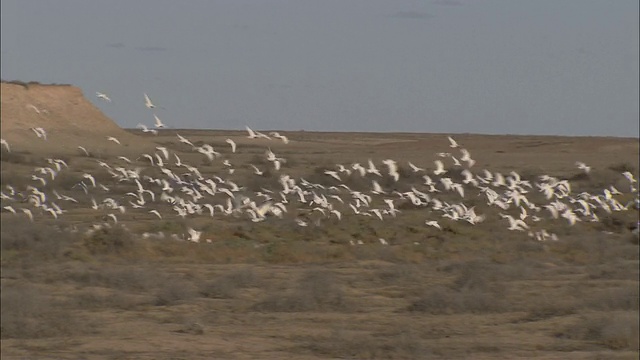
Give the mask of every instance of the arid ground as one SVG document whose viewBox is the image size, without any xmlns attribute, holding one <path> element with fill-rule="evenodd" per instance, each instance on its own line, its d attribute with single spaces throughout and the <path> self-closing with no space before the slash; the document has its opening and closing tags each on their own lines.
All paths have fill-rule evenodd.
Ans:
<svg viewBox="0 0 640 360">
<path fill-rule="evenodd" d="M 500 212 L 519 215 L 519 207 L 503 210 L 490 206 L 479 191 L 468 190 L 463 198 L 451 191 L 431 194 L 448 203 L 463 203 L 487 217 L 477 224 L 443 218 L 432 206 L 414 206 L 392 194 L 416 188 L 425 191 L 423 174 L 432 174 L 439 151 L 457 153 L 443 134 L 405 134 L 282 132 L 291 142 L 247 138 L 245 131 L 163 130 L 156 136 L 136 130 L 124 131 L 110 125 L 83 133 L 81 127 L 66 131 L 63 119 L 101 116 L 76 90 L 2 83 L 2 136 L 11 146 L 11 152 L 2 149 L 2 192 L 9 197 L 11 185 L 15 194 L 1 203 L 19 211 L 1 209 L 1 359 L 521 359 L 638 359 L 639 255 L 638 238 L 632 231 L 638 223 L 638 209 L 623 172 L 628 171 L 638 178 L 638 138 L 452 135 L 477 161 L 470 170 L 477 175 L 485 169 L 507 175 L 513 171 L 535 184 L 543 174 L 570 181 L 572 197 L 582 193 L 599 194 L 613 186 L 623 194 L 613 196 L 627 208 L 620 211 L 598 211 L 599 221 L 580 221 L 571 227 L 565 218 L 553 219 L 542 209 L 537 226 L 557 235 L 557 240 L 538 241 L 526 231 L 510 231 Z M 396 199 L 397 216 L 358 216 L 341 206 L 342 220 L 290 203 L 287 214 L 253 223 L 247 216 L 200 213 L 182 217 L 158 199 L 137 210 L 129 206 L 136 183 L 116 180 L 98 162 L 140 169 L 138 173 L 159 176 L 161 172 L 141 155 L 155 151 L 161 146 L 198 168 L 204 178 L 219 176 L 235 181 L 246 194 L 278 189 L 281 173 L 327 187 L 341 184 L 323 172 L 371 159 L 384 172 L 383 159 L 396 159 L 400 168 L 400 181 L 379 177 L 386 194 L 371 194 L 379 207 L 384 197 Z M 55 200 L 65 211 L 56 217 L 29 204 L 30 185 L 54 199 L 55 191 L 79 201 Z M 69 166 L 45 185 L 32 178 L 35 168 L 49 166 L 48 158 L 63 159 Z M 222 154 L 212 161 L 178 140 L 177 133 L 199 146 L 209 144 Z M 101 207 L 92 210 L 91 196 L 99 203 L 108 196 L 127 206 L 125 213 Z M 371 173 L 365 181 L 353 174 L 342 179 L 351 188 L 370 193 Z M 77 186 L 89 172 L 110 191 Z M 286 160 L 277 172 L 263 156 L 268 148 Z M 183 240 L 189 227 L 203 231 L 200 243 Z M 39 139 L 29 127 L 51 128 L 48 140 Z M 446 159 L 450 177 L 460 183 L 462 174 Z M 588 175 L 576 167 L 576 160 L 592 166 Z M 237 142 L 238 152 L 231 153 L 227 137 Z M 49 112 L 24 111 L 29 103 Z M 413 173 L 407 165 L 409 161 L 426 171 Z M 425 225 L 425 220 L 437 220 L 443 229 Z M 269 172 L 256 176 L 249 163 Z M 121 139 L 121 146 L 105 139 L 110 134 Z M 222 159 L 229 159 L 235 171 L 232 175 Z M 108 223 L 109 227 L 88 231 L 93 225 Z M 33 223 L 21 210 L 32 209 Z M 159 208 L 162 220 L 148 211 Z M 76 149 L 84 145 L 90 156 Z M 117 214 L 117 225 L 108 215 Z M 125 155 L 133 164 L 117 158 Z"/>
</svg>

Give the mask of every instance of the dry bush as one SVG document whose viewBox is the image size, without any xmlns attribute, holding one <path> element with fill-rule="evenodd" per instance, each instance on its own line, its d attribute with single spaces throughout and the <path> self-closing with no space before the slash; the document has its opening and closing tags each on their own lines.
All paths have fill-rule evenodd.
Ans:
<svg viewBox="0 0 640 360">
<path fill-rule="evenodd" d="M 570 237 L 566 237 L 561 241 L 548 243 L 549 251 L 563 260 L 575 265 L 598 264 L 604 262 L 606 258 L 607 244 L 601 237 L 593 237 L 571 236 Z"/>
<path fill-rule="evenodd" d="M 272 264 L 284 264 L 307 263 L 317 261 L 339 258 L 343 254 L 336 252 L 335 248 L 307 242 L 295 242 L 273 241 L 260 248 L 261 252 L 261 259 L 266 262 Z M 316 236 L 308 240 L 319 240 Z"/>
<path fill-rule="evenodd" d="M 618 163 L 611 165 L 607 168 L 610 170 L 620 173 L 628 171 L 628 172 L 635 173 L 636 169 L 636 168 L 633 164 L 627 163 Z"/>
<path fill-rule="evenodd" d="M 203 335 L 204 333 L 204 326 L 201 324 L 197 322 L 193 321 L 185 321 L 181 329 L 175 331 L 178 333 L 181 333 L 195 335 Z"/>
<path fill-rule="evenodd" d="M 222 276 L 214 280 L 203 283 L 200 289 L 200 294 L 209 298 L 234 298 L 239 289 L 255 286 L 257 279 L 255 274 L 251 268 L 247 268 L 238 270 Z"/>
<path fill-rule="evenodd" d="M 116 182 L 114 176 L 105 169 L 101 167 L 94 169 L 89 169 L 85 167 L 84 170 L 86 172 L 90 172 L 97 184 L 98 183 L 107 184 L 114 183 Z M 91 186 L 90 181 L 85 180 L 85 184 L 86 183 L 90 186 Z"/>
<path fill-rule="evenodd" d="M 125 267 L 106 264 L 90 266 L 86 268 L 77 269 L 65 277 L 85 287 L 104 287 L 120 291 L 130 291 L 138 293 L 149 293 L 153 294 L 151 299 L 135 298 L 121 294 L 113 293 L 105 295 L 90 292 L 81 295 L 79 301 L 81 306 L 88 306 L 86 302 L 94 298 L 100 306 L 121 308 L 135 306 L 148 303 L 160 306 L 172 305 L 180 301 L 194 298 L 198 294 L 191 280 L 185 278 L 167 274 L 154 268 L 140 267 Z"/>
<path fill-rule="evenodd" d="M 267 160 L 265 155 L 260 154 L 256 154 L 251 157 L 251 159 L 247 162 L 254 165 L 260 168 L 262 166 L 272 166 L 270 161 Z M 246 146 L 245 144 L 243 147 Z"/>
<path fill-rule="evenodd" d="M 317 311 L 344 311 L 350 308 L 343 291 L 337 282 L 335 275 L 330 272 L 321 270 L 308 270 L 298 282 L 296 289 L 284 292 L 280 291 L 276 293 L 268 295 L 265 299 L 253 306 L 253 310 L 264 312 L 294 312 Z"/>
<path fill-rule="evenodd" d="M 616 260 L 602 264 L 595 264 L 587 267 L 587 272 L 590 279 L 625 280 L 625 279 L 632 280 L 637 280 L 639 276 L 639 271 L 635 264 L 630 264 L 626 262 Z M 630 249 L 625 251 L 635 251 Z"/>
<path fill-rule="evenodd" d="M 640 243 L 640 228 L 635 228 L 632 232 L 625 236 L 625 240 L 629 243 L 635 245 L 639 245 Z"/>
<path fill-rule="evenodd" d="M 83 239 L 83 246 L 93 255 L 108 255 L 112 254 L 119 255 L 134 255 L 141 246 L 141 242 L 136 238 L 126 229 L 120 225 L 117 224 L 113 226 L 103 226 L 99 229 L 94 231 Z"/>
<path fill-rule="evenodd" d="M 192 299 L 196 296 L 197 292 L 194 286 L 185 279 L 179 279 L 175 278 L 164 282 L 160 288 L 155 293 L 155 299 L 154 304 L 157 306 L 169 306 L 177 304 L 182 301 Z"/>
<path fill-rule="evenodd" d="M 186 232 L 187 226 L 185 219 L 178 219 L 176 220 L 158 220 L 151 222 L 150 227 L 147 231 L 154 233 L 161 231 L 166 234 L 178 234 Z"/>
<path fill-rule="evenodd" d="M 383 336 L 375 336 L 359 334 L 350 334 L 340 329 L 334 329 L 330 336 L 322 337 L 314 337 L 308 340 L 302 347 L 302 348 L 320 356 L 329 358 L 380 359 L 420 359 L 427 358 L 431 355 L 427 348 L 422 344 L 419 336 L 411 331 L 407 330 L 401 330 L 391 334 L 386 334 Z"/>
<path fill-rule="evenodd" d="M 266 169 L 262 169 L 263 175 L 260 176 L 253 173 L 253 170 L 247 177 L 243 179 L 242 186 L 248 190 L 255 193 L 256 192 L 261 191 L 262 188 L 269 189 L 277 189 L 283 187 L 279 182 L 279 177 L 276 172 L 271 171 L 271 167 Z"/>
<path fill-rule="evenodd" d="M 563 329 L 555 334 L 556 337 L 577 340 L 587 341 L 591 343 L 597 343 L 607 348 L 615 350 L 627 349 L 632 350 L 638 350 L 639 346 L 639 318 L 637 310 L 630 312 L 617 312 L 584 316 L 576 323 Z"/>
<path fill-rule="evenodd" d="M 106 294 L 93 290 L 88 289 L 74 295 L 73 298 L 69 301 L 69 305 L 76 309 L 117 309 L 130 311 L 135 309 L 140 306 L 148 304 L 149 302 L 140 298 L 140 297 L 124 293 L 119 291 Z"/>
<path fill-rule="evenodd" d="M 136 267 L 112 266 L 105 264 L 103 265 L 88 266 L 73 270 L 66 275 L 66 278 L 85 287 L 105 287 L 119 290 L 145 292 L 155 289 L 168 280 L 168 276 L 164 273 L 155 269 L 143 267 Z"/>
<path fill-rule="evenodd" d="M 600 217 L 599 229 L 603 231 L 608 231 L 616 233 L 625 233 L 632 226 L 636 225 L 637 219 L 630 220 L 629 217 L 624 214 L 618 213 L 613 213 L 611 214 L 607 214 Z"/>
<path fill-rule="evenodd" d="M 89 151 L 88 149 L 89 154 L 89 158 L 100 160 L 109 160 L 111 157 L 108 153 L 106 149 L 102 148 L 100 149 L 91 150 Z M 81 152 L 82 155 L 85 155 L 84 152 Z"/>
<path fill-rule="evenodd" d="M 28 183 L 27 181 L 27 177 L 12 171 L 2 171 L 0 178 L 0 186 L 4 187 L 5 186 L 10 185 L 14 187 L 17 191 L 23 191 Z"/>
<path fill-rule="evenodd" d="M 0 80 L 0 82 L 10 84 L 18 85 L 23 87 L 26 89 L 29 87 L 28 83 L 22 81 L 16 80 L 6 80 L 2 79 L 4 80 Z"/>
<path fill-rule="evenodd" d="M 23 339 L 64 336 L 81 332 L 85 330 L 81 322 L 76 319 L 71 312 L 65 309 L 58 304 L 45 292 L 35 287 L 28 285 L 16 285 L 10 286 L 2 284 L 1 296 L 0 338 L 5 339 L 14 338 Z"/>
<path fill-rule="evenodd" d="M 457 291 L 446 287 L 435 287 L 435 288 L 425 291 L 421 297 L 411 303 L 407 308 L 408 311 L 415 312 L 424 312 L 432 314 L 477 313 L 475 314 L 511 311 L 504 299 L 504 294 L 498 291 L 485 291 L 478 289 L 462 289 Z"/>
<path fill-rule="evenodd" d="M 638 310 L 640 306 L 639 294 L 639 290 L 637 283 L 634 285 L 630 285 L 626 287 L 621 287 L 605 290 L 594 294 L 590 294 L 589 297 L 584 299 L 584 306 L 593 309 L 606 311 L 621 310 L 630 310 L 628 311 Z"/>
<path fill-rule="evenodd" d="M 358 172 L 353 172 L 348 176 L 341 175 L 344 184 L 354 191 L 359 191 L 363 192 L 368 191 L 372 188 L 372 178 L 366 176 L 362 177 Z"/>
<path fill-rule="evenodd" d="M 412 264 L 395 264 L 386 268 L 376 272 L 375 277 L 385 284 L 392 285 L 407 284 L 412 285 L 419 281 L 422 270 L 418 265 Z"/>
<path fill-rule="evenodd" d="M 66 171 L 63 171 L 58 174 L 53 182 L 49 181 L 45 187 L 49 189 L 54 189 L 72 190 L 75 188 L 79 188 L 79 184 L 84 178 L 79 174 L 74 173 Z M 85 184 L 89 182 L 86 180 Z"/>
<path fill-rule="evenodd" d="M 528 310 L 525 316 L 517 320 L 517 322 L 532 322 L 545 320 L 547 319 L 575 314 L 578 309 L 575 299 L 557 299 L 551 300 L 547 298 L 542 298 L 541 300 L 537 300 L 523 306 Z"/>
<path fill-rule="evenodd" d="M 533 272 L 533 270 L 537 264 L 533 261 L 522 259 L 513 263 L 501 264 L 494 263 L 484 259 L 477 259 L 464 262 L 446 262 L 437 269 L 446 273 L 459 274 L 454 283 L 454 287 L 458 289 L 465 287 L 478 287 L 481 285 L 485 288 L 490 283 L 502 281 L 519 280 L 528 278 Z M 524 244 L 517 244 L 516 248 L 521 250 L 529 248 L 522 245 Z"/>
<path fill-rule="evenodd" d="M 0 231 L 0 249 L 2 250 L 4 258 L 13 252 L 20 253 L 20 261 L 35 260 L 41 261 L 57 259 L 61 258 L 65 255 L 76 238 L 74 234 L 46 225 L 38 223 L 32 223 L 24 217 L 2 217 L 2 225 Z"/>
<path fill-rule="evenodd" d="M 407 307 L 407 311 L 424 312 L 433 314 L 470 313 L 489 313 L 507 311 L 511 310 L 505 299 L 505 289 L 501 282 L 509 279 L 510 275 L 502 267 L 482 261 L 473 261 L 453 266 L 458 269 L 459 274 L 450 286 L 437 286 L 427 289 L 419 298 L 415 300 Z"/>
<path fill-rule="evenodd" d="M 0 161 L 15 164 L 19 164 L 28 165 L 33 164 L 32 160 L 28 157 L 23 154 L 18 153 L 14 152 L 7 152 L 4 146 L 2 146 L 2 150 L 0 157 Z"/>
<path fill-rule="evenodd" d="M 460 309 L 460 304 L 456 303 L 455 292 L 448 288 L 443 286 L 435 286 L 426 291 L 416 300 L 415 300 L 407 307 L 407 311 L 414 312 L 424 312 L 432 314 L 445 314 L 458 312 Z"/>
</svg>

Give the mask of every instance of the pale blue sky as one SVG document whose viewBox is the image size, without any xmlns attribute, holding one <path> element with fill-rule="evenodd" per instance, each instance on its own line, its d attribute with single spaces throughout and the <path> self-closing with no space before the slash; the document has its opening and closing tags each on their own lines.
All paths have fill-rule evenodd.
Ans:
<svg viewBox="0 0 640 360">
<path fill-rule="evenodd" d="M 74 84 L 122 127 L 134 127 L 140 122 L 153 124 L 153 114 L 143 106 L 143 91 L 160 107 L 156 114 L 173 128 L 243 129 L 246 124 L 257 129 L 351 131 L 639 136 L 639 4 L 637 0 L 460 0 L 394 1 L 368 0 L 277 1 L 63 0 L 52 1 L 1 0 L 1 75 L 2 79 Z M 114 101 L 108 104 L 95 99 L 95 91 L 106 92 Z"/>
</svg>

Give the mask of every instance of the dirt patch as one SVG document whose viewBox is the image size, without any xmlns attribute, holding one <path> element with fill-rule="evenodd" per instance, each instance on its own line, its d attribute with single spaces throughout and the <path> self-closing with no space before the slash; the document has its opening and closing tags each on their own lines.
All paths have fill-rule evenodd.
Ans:
<svg viewBox="0 0 640 360">
<path fill-rule="evenodd" d="M 97 144 L 106 148 L 113 148 L 118 145 L 106 140 L 106 136 L 113 136 L 119 139 L 124 147 L 133 143 L 137 146 L 146 141 L 122 129 L 85 98 L 81 89 L 70 85 L 48 85 L 35 83 L 1 82 L 1 89 L 0 120 L 3 139 L 22 150 L 35 151 L 39 152 L 54 149 L 58 152 L 77 152 L 77 146 L 91 147 Z M 31 128 L 43 128 L 47 135 L 47 140 L 37 137 Z"/>
</svg>

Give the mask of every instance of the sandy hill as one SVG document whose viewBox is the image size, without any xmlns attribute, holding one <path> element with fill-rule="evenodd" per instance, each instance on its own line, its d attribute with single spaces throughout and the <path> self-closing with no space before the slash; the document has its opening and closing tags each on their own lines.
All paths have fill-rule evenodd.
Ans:
<svg viewBox="0 0 640 360">
<path fill-rule="evenodd" d="M 132 144 L 139 145 L 146 140 L 129 133 L 122 129 L 112 120 L 107 117 L 95 106 L 85 98 L 80 88 L 69 85 L 48 85 L 36 83 L 8 82 L 2 81 L 1 86 L 1 95 L 0 118 L 2 134 L 2 138 L 7 140 L 16 150 L 43 151 L 54 150 L 58 152 L 77 151 L 77 146 L 81 145 L 90 148 L 97 148 L 107 149 L 119 145 L 106 140 L 106 136 L 113 136 L 119 139 L 124 147 Z M 40 140 L 30 128 L 41 127 L 46 130 L 48 141 Z"/>
</svg>

